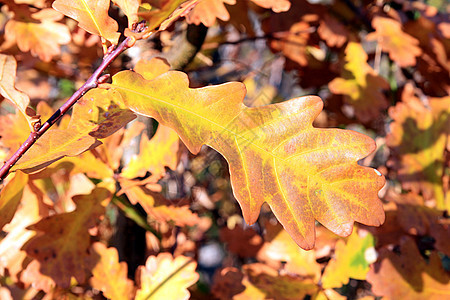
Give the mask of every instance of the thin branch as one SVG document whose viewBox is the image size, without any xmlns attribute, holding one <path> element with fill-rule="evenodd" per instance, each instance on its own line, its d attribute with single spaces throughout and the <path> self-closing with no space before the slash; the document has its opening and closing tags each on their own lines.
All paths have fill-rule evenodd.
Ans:
<svg viewBox="0 0 450 300">
<path fill-rule="evenodd" d="M 101 64 L 90 77 L 66 102 L 41 126 L 31 133 L 27 139 L 20 147 L 4 164 L 0 169 L 0 183 L 4 180 L 9 173 L 11 169 L 17 162 L 45 132 L 63 116 L 84 94 L 93 88 L 97 87 L 99 83 L 103 83 L 107 77 L 101 75 L 111 63 L 125 50 L 134 45 L 135 38 L 131 37 L 128 37 L 115 48 L 111 47 L 105 55 Z M 141 32 L 145 30 L 145 26 L 143 23 L 139 23 L 136 27 L 135 32 Z"/>
</svg>

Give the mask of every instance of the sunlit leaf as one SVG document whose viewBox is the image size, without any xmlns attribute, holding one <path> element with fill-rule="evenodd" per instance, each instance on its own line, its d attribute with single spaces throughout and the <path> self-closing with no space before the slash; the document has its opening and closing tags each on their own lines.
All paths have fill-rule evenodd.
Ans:
<svg viewBox="0 0 450 300">
<path fill-rule="evenodd" d="M 448 138 L 450 134 L 450 97 L 434 98 L 429 98 L 423 101 L 415 96 L 413 86 L 406 85 L 402 94 L 402 101 L 389 109 L 389 114 L 394 121 L 390 126 L 391 133 L 387 136 L 386 144 L 392 149 L 392 158 L 387 164 L 397 172 L 397 177 L 404 189 L 417 193 L 421 192 L 425 199 L 436 199 L 438 209 L 450 209 L 450 202 L 446 204 L 442 180 L 443 173 L 446 166 L 444 161 Z"/>
<path fill-rule="evenodd" d="M 346 244 L 343 240 L 339 240 L 336 245 L 335 252 L 335 257 L 328 264 L 322 277 L 322 286 L 325 288 L 336 288 L 346 284 L 348 284 L 350 278 L 361 280 L 365 280 L 367 272 L 369 271 L 369 265 L 376 260 L 376 254 L 374 246 L 374 237 L 368 232 L 364 237 L 360 237 L 356 231 L 348 238 Z"/>
<path fill-rule="evenodd" d="M 236 2 L 236 0 L 201 0 L 192 11 L 188 14 L 186 18 L 188 23 L 192 23 L 198 25 L 202 23 L 209 28 L 215 24 L 216 18 L 223 21 L 227 21 L 231 18 L 224 4 L 234 5 Z"/>
<path fill-rule="evenodd" d="M 27 172 L 34 172 L 47 166 L 65 156 L 75 156 L 100 144 L 99 139 L 103 139 L 112 134 L 129 122 L 135 118 L 134 113 L 122 107 L 120 103 L 120 96 L 112 94 L 100 89 L 93 89 L 86 94 L 74 105 L 72 117 L 66 129 L 52 129 L 45 133 L 18 162 L 13 168 L 13 170 L 24 170 Z"/>
<path fill-rule="evenodd" d="M 100 204 L 110 196 L 109 191 L 103 188 L 95 188 L 91 194 L 76 196 L 73 199 L 77 206 L 76 210 L 72 212 L 57 214 L 43 219 L 37 223 L 27 228 L 38 232 L 37 235 L 27 242 L 23 248 L 29 256 L 36 259 L 41 263 L 40 272 L 52 278 L 58 286 L 65 288 L 69 288 L 72 275 L 80 283 L 84 282 L 86 278 L 85 276 L 86 260 L 90 243 L 90 237 L 88 229 L 96 225 L 98 217 L 104 213 L 104 207 Z"/>
<path fill-rule="evenodd" d="M 92 287 L 102 291 L 104 296 L 112 300 L 132 299 L 133 287 L 133 282 L 127 278 L 127 264 L 124 262 L 119 262 L 117 249 L 113 248 L 108 248 L 101 243 L 96 242 L 92 246 L 92 251 L 94 256 L 98 256 L 100 257 L 97 263 L 92 270 L 93 277 L 90 280 Z"/>
<path fill-rule="evenodd" d="M 132 157 L 130 161 L 121 173 L 121 175 L 127 178 L 145 177 L 146 172 L 151 172 L 152 175 L 156 177 L 162 177 L 165 173 L 165 167 L 168 167 L 173 170 L 175 169 L 178 163 L 178 156 L 179 140 L 178 136 L 174 130 L 164 125 L 159 125 L 155 135 L 149 140 L 146 134 L 141 136 L 140 149 L 139 154 Z"/>
<path fill-rule="evenodd" d="M 356 132 L 336 129 L 318 129 L 312 127 L 312 122 L 322 109 L 322 101 L 317 97 L 306 97 L 258 108 L 248 108 L 242 104 L 245 93 L 244 86 L 238 82 L 197 89 L 189 89 L 186 75 L 180 72 L 168 72 L 149 82 L 133 71 L 123 71 L 113 77 L 112 89 L 119 92 L 130 109 L 140 114 L 153 117 L 162 124 L 174 128 L 192 153 L 198 153 L 203 144 L 209 145 L 223 155 L 228 160 L 234 193 L 242 208 L 245 221 L 251 225 L 257 220 L 262 202 L 267 202 L 288 232 L 301 247 L 311 249 L 314 244 L 314 218 L 336 233 L 346 236 L 351 233 L 354 220 L 370 225 L 380 225 L 384 219 L 384 214 L 376 193 L 384 185 L 384 179 L 372 169 L 358 166 L 356 162 L 374 150 L 374 143 L 370 138 Z"/>
<path fill-rule="evenodd" d="M 82 0 L 56 0 L 52 5 L 53 8 L 62 13 L 78 21 L 80 27 L 93 34 L 99 35 L 113 44 L 117 44 L 120 34 L 118 32 L 118 24 L 113 18 L 109 17 L 108 12 L 110 4 L 110 0 L 98 0 L 94 1 Z"/>
<path fill-rule="evenodd" d="M 416 57 L 422 54 L 422 50 L 418 47 L 419 41 L 403 31 L 399 22 L 393 19 L 376 16 L 372 21 L 372 25 L 377 31 L 370 33 L 366 36 L 367 40 L 376 40 L 380 45 L 383 51 L 388 52 L 391 59 L 397 63 L 402 67 L 414 66 L 416 63 Z"/>
<path fill-rule="evenodd" d="M 28 176 L 21 172 L 17 172 L 8 182 L 5 187 L 1 190 L 0 197 L 0 230 L 6 224 L 10 222 L 13 218 L 21 199 L 23 194 L 23 190 L 26 185 L 28 181 Z"/>
<path fill-rule="evenodd" d="M 37 56 L 44 61 L 50 61 L 55 56 L 59 55 L 61 51 L 59 46 L 67 44 L 71 41 L 71 37 L 69 29 L 66 25 L 56 22 L 62 18 L 62 15 L 56 12 L 52 9 L 44 9 L 25 18 L 12 19 L 5 25 L 5 39 L 7 43 L 15 43 L 21 51 L 26 52 L 31 51 L 32 55 Z"/>
<path fill-rule="evenodd" d="M 145 266 L 140 266 L 138 269 L 137 278 L 140 283 L 140 287 L 137 291 L 135 300 L 141 300 L 145 299 L 149 300 L 162 299 L 160 300 L 173 299 L 189 299 L 189 291 L 186 289 L 198 280 L 199 276 L 195 271 L 197 263 L 192 259 L 185 256 L 180 256 L 173 258 L 171 254 L 167 253 L 161 253 L 156 257 L 151 255 L 147 260 Z"/>
<path fill-rule="evenodd" d="M 115 4 L 121 8 L 127 17 L 128 21 L 128 27 L 131 28 L 131 26 L 135 23 L 137 23 L 139 19 L 137 14 L 138 12 L 141 0 L 113 0 L 114 4 Z"/>
<path fill-rule="evenodd" d="M 450 277 L 443 267 L 440 258 L 436 252 L 432 252 L 428 262 L 423 259 L 414 242 L 409 238 L 404 238 L 401 242 L 399 253 L 392 252 L 385 248 L 380 250 L 378 262 L 372 266 L 370 271 L 367 275 L 368 282 L 372 285 L 372 289 L 375 295 L 380 296 L 384 296 L 390 299 L 407 299 L 416 300 L 427 299 L 434 300 L 447 299 L 450 294 Z"/>
<path fill-rule="evenodd" d="M 340 78 L 336 78 L 327 85 L 332 93 L 343 94 L 345 101 L 352 105 L 355 109 L 355 114 L 357 118 L 364 122 L 374 119 L 380 115 L 380 110 L 385 109 L 388 105 L 387 100 L 382 91 L 389 89 L 389 85 L 387 81 L 376 73 L 367 63 L 368 57 L 361 45 L 355 42 L 349 42 L 345 51 L 345 62 L 344 69 Z"/>
</svg>

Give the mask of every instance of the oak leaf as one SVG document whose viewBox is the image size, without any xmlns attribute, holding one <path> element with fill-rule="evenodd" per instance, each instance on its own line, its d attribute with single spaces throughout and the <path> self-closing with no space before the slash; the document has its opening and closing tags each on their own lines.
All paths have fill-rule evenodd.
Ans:
<svg viewBox="0 0 450 300">
<path fill-rule="evenodd" d="M 137 291 L 135 300 L 150 299 L 159 299 L 163 300 L 168 299 L 188 299 L 190 294 L 187 288 L 199 280 L 199 275 L 195 271 L 197 263 L 192 259 L 185 256 L 180 256 L 173 258 L 171 254 L 167 253 L 161 253 L 156 257 L 151 255 L 147 260 L 145 266 L 139 266 L 137 273 L 137 279 L 140 287 Z"/>
<path fill-rule="evenodd" d="M 243 266 L 243 272 L 245 276 L 242 283 L 245 287 L 245 291 L 236 295 L 231 299 L 237 300 L 252 299 L 272 299 L 287 300 L 304 299 L 304 297 L 308 295 L 312 296 L 317 292 L 318 288 L 312 279 L 305 279 L 297 276 L 285 275 L 280 275 L 278 271 L 266 265 L 259 263 L 248 264 Z"/>
<path fill-rule="evenodd" d="M 367 40 L 377 40 L 383 51 L 388 52 L 391 59 L 396 62 L 399 66 L 403 67 L 414 66 L 416 63 L 416 57 L 422 54 L 422 50 L 418 47 L 419 41 L 403 31 L 399 22 L 393 19 L 376 16 L 372 21 L 372 25 L 376 31 L 368 34 L 366 37 Z"/>
<path fill-rule="evenodd" d="M 28 181 L 28 175 L 18 171 L 15 175 L 10 175 L 12 177 L 1 191 L 0 196 L 0 229 L 12 220 L 19 204 L 22 198 L 23 191 Z"/>
<path fill-rule="evenodd" d="M 115 95 L 100 89 L 93 89 L 84 95 L 74 106 L 73 113 L 67 128 L 63 129 L 52 129 L 45 133 L 22 157 L 11 170 L 23 170 L 26 172 L 35 172 L 66 156 L 75 156 L 89 149 L 91 149 L 102 143 L 98 140 L 105 138 L 118 130 L 135 118 L 135 114 L 120 105 L 120 95 Z"/>
<path fill-rule="evenodd" d="M 166 166 L 173 170 L 175 169 L 178 163 L 178 156 L 179 140 L 178 136 L 174 130 L 164 125 L 159 125 L 155 134 L 150 141 L 145 133 L 141 137 L 139 155 L 133 156 L 127 165 L 123 170 L 121 174 L 123 177 L 128 178 L 144 177 L 147 172 L 151 172 L 152 175 L 159 178 L 164 176 Z"/>
<path fill-rule="evenodd" d="M 90 195 L 77 195 L 73 199 L 77 206 L 75 211 L 54 215 L 41 220 L 37 223 L 28 227 L 28 229 L 36 231 L 37 235 L 28 241 L 23 247 L 29 256 L 40 262 L 40 272 L 52 278 L 58 286 L 65 288 L 69 288 L 72 275 L 79 283 L 85 282 L 85 270 L 87 263 L 87 255 L 90 244 L 90 237 L 88 229 L 96 225 L 97 220 L 104 212 L 104 207 L 100 204 L 110 196 L 110 192 L 103 188 L 95 188 Z"/>
<path fill-rule="evenodd" d="M 348 284 L 350 278 L 361 280 L 365 280 L 366 275 L 369 270 L 369 265 L 376 260 L 376 254 L 374 246 L 374 237 L 368 232 L 364 237 L 360 237 L 356 231 L 348 238 L 347 242 L 340 240 L 336 243 L 335 252 L 335 257 L 328 264 L 322 277 L 322 286 L 325 288 L 337 288 L 342 286 Z"/>
<path fill-rule="evenodd" d="M 101 243 L 97 242 L 91 246 L 94 254 L 100 258 L 97 263 L 92 269 L 92 274 L 93 276 L 90 280 L 92 287 L 102 291 L 104 296 L 113 300 L 132 299 L 133 289 L 133 282 L 127 278 L 127 265 L 124 261 L 119 263 L 118 253 L 115 247 L 108 248 Z"/>
<path fill-rule="evenodd" d="M 20 91 L 15 88 L 16 74 L 16 69 L 17 65 L 16 61 L 14 57 L 9 55 L 0 54 L 0 94 L 5 98 L 13 103 L 15 107 L 19 110 L 22 115 L 27 121 L 29 126 L 25 128 L 33 128 L 32 123 L 34 118 L 32 118 L 35 114 L 32 109 L 28 108 L 30 100 L 28 96 L 24 93 Z"/>
<path fill-rule="evenodd" d="M 217 18 L 223 21 L 227 21 L 231 18 L 224 4 L 234 5 L 236 2 L 236 0 L 201 0 L 196 6 L 186 17 L 187 23 L 192 23 L 198 25 L 202 22 L 205 26 L 209 27 L 213 26 Z"/>
<path fill-rule="evenodd" d="M 98 35 L 107 40 L 112 44 L 116 45 L 120 36 L 117 23 L 113 18 L 109 17 L 108 12 L 110 4 L 110 0 L 98 0 L 94 1 L 82 0 L 57 0 L 51 5 L 54 9 L 74 19 L 79 22 L 79 26 L 90 33 Z"/>
<path fill-rule="evenodd" d="M 367 280 L 372 286 L 372 290 L 376 296 L 384 296 L 388 299 L 408 299 L 415 300 L 428 299 L 433 300 L 448 299 L 450 292 L 450 277 L 443 267 L 439 256 L 436 252 L 432 252 L 427 263 L 422 257 L 413 240 L 406 237 L 402 239 L 400 247 L 400 255 L 385 248 L 381 249 L 379 252 L 378 262 L 372 266 L 367 276 Z"/>
<path fill-rule="evenodd" d="M 367 122 L 374 119 L 379 116 L 380 110 L 385 109 L 388 105 L 386 98 L 382 91 L 389 89 L 389 85 L 387 81 L 376 73 L 367 63 L 368 57 L 361 45 L 355 42 L 349 42 L 345 51 L 345 64 L 340 78 L 336 78 L 327 85 L 332 93 L 344 94 L 344 100 L 350 104 L 355 108 L 355 114 L 357 118 L 363 122 Z"/>
<path fill-rule="evenodd" d="M 450 97 L 434 98 L 429 97 L 425 103 L 415 96 L 413 85 L 406 84 L 402 94 L 402 101 L 389 109 L 389 114 L 393 121 L 390 125 L 390 131 L 385 142 L 391 149 L 391 158 L 387 164 L 397 173 L 397 177 L 404 189 L 417 193 L 421 192 L 426 200 L 435 199 L 438 209 L 450 209 L 450 203 L 446 203 L 442 180 L 443 172 L 446 167 L 444 157 L 450 132 Z"/>
<path fill-rule="evenodd" d="M 320 21 L 320 24 L 317 30 L 317 32 L 322 39 L 326 42 L 328 46 L 332 47 L 336 47 L 340 48 L 347 40 L 350 34 L 344 25 L 333 17 L 326 13 Z"/>
<path fill-rule="evenodd" d="M 173 128 L 192 153 L 197 154 L 204 143 L 223 155 L 229 163 L 233 191 L 241 206 L 246 223 L 252 224 L 257 220 L 261 204 L 267 202 L 288 232 L 301 247 L 311 249 L 314 244 L 314 218 L 336 233 L 346 236 L 351 233 L 354 221 L 372 225 L 380 225 L 384 219 L 384 213 L 376 193 L 384 184 L 384 178 L 370 168 L 358 166 L 356 162 L 374 150 L 374 142 L 368 137 L 352 131 L 312 128 L 312 122 L 322 109 L 322 102 L 319 97 L 309 96 L 258 108 L 249 108 L 242 104 L 246 90 L 240 82 L 190 90 L 187 77 L 184 73 L 173 71 L 164 74 L 151 81 L 132 71 L 123 71 L 113 76 L 112 91 L 121 93 L 124 102 L 132 111 L 147 116 L 153 117 L 162 124 Z"/>
<path fill-rule="evenodd" d="M 114 4 L 115 4 L 121 8 L 124 13 L 127 17 L 128 21 L 128 27 L 131 28 L 133 24 L 138 22 L 139 18 L 137 14 L 138 12 L 141 0 L 113 0 Z"/>
<path fill-rule="evenodd" d="M 25 18 L 17 19 L 11 19 L 5 26 L 5 42 L 8 46 L 16 43 L 19 49 L 24 52 L 30 51 L 32 55 L 37 56 L 44 61 L 49 62 L 55 56 L 60 55 L 60 45 L 68 44 L 71 40 L 71 37 L 69 29 L 66 25 L 57 22 L 55 22 L 63 17 L 52 9 L 44 9 Z"/>
<path fill-rule="evenodd" d="M 290 274 L 296 274 L 303 277 L 312 279 L 317 283 L 320 277 L 321 271 L 321 267 L 316 261 L 316 256 L 315 251 L 307 251 L 300 248 L 295 244 L 284 229 L 279 225 L 273 225 L 267 222 L 265 226 L 266 231 L 265 238 L 266 242 L 257 255 L 258 260 L 265 262 L 268 265 L 276 269 L 283 269 Z"/>
<path fill-rule="evenodd" d="M 227 248 L 230 252 L 234 253 L 243 258 L 250 257 L 255 257 L 257 252 L 263 246 L 263 241 L 260 235 L 256 231 L 251 228 L 244 228 L 240 225 L 237 225 L 233 228 L 225 227 L 220 230 L 220 240 L 227 244 Z"/>
</svg>

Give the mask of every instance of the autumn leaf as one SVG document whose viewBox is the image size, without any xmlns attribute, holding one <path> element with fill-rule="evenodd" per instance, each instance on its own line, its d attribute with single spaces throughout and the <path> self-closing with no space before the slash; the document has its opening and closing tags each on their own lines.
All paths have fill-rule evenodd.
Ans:
<svg viewBox="0 0 450 300">
<path fill-rule="evenodd" d="M 113 3 L 120 7 L 127 17 L 128 21 L 128 27 L 131 28 L 133 24 L 138 22 L 139 18 L 137 14 L 138 12 L 141 0 L 113 0 Z"/>
<path fill-rule="evenodd" d="M 418 47 L 419 41 L 413 37 L 405 33 L 402 29 L 401 23 L 393 19 L 376 16 L 372 21 L 372 25 L 376 31 L 369 33 L 366 37 L 367 41 L 376 40 L 380 45 L 383 51 L 388 52 L 390 58 L 402 67 L 414 66 L 416 63 L 416 57 L 422 54 L 422 50 Z"/>
<path fill-rule="evenodd" d="M 159 299 L 163 300 L 168 299 L 188 299 L 190 294 L 187 288 L 199 280 L 199 275 L 195 271 L 197 263 L 192 259 L 185 256 L 180 256 L 173 258 L 171 254 L 167 253 L 161 253 L 156 257 L 151 255 L 147 260 L 145 266 L 139 266 L 137 273 L 137 279 L 139 282 L 140 287 L 137 291 L 135 300 L 149 299 Z"/>
<path fill-rule="evenodd" d="M 16 44 L 21 51 L 26 52 L 31 51 L 32 55 L 37 56 L 42 60 L 48 62 L 55 56 L 60 55 L 60 46 L 68 44 L 71 40 L 71 37 L 69 29 L 66 25 L 56 22 L 62 18 L 62 15 L 56 12 L 52 9 L 43 9 L 38 12 L 24 18 L 11 19 L 5 26 L 5 44 L 9 45 Z"/>
<path fill-rule="evenodd" d="M 22 271 L 24 261 L 27 256 L 25 251 L 21 250 L 23 244 L 36 234 L 34 232 L 25 228 L 38 221 L 43 217 L 48 216 L 48 209 L 42 202 L 39 195 L 34 192 L 31 186 L 25 186 L 23 190 L 21 202 L 11 222 L 1 229 L 8 234 L 0 242 L 0 268 L 8 269 L 8 273 L 14 282 L 19 282 L 19 276 Z M 27 179 L 23 177 L 22 182 L 26 185 Z M 21 176 L 22 172 L 17 172 L 15 176 Z M 4 217 L 0 217 L 1 221 Z"/>
<path fill-rule="evenodd" d="M 28 176 L 21 172 L 17 172 L 8 182 L 5 187 L 1 190 L 0 197 L 0 230 L 8 223 L 12 220 L 19 204 L 22 198 L 24 188 L 28 181 Z"/>
<path fill-rule="evenodd" d="M 273 225 L 268 222 L 265 226 L 266 230 L 265 239 L 266 242 L 257 255 L 258 260 L 265 262 L 268 265 L 276 269 L 283 269 L 292 274 L 296 274 L 305 278 L 309 278 L 314 280 L 314 282 L 318 282 L 321 272 L 321 267 L 316 261 L 316 255 L 314 251 L 307 251 L 298 247 L 288 234 L 279 224 Z"/>
<path fill-rule="evenodd" d="M 384 179 L 372 169 L 358 166 L 356 162 L 374 150 L 374 143 L 370 138 L 356 132 L 334 129 L 318 129 L 312 127 L 312 122 L 322 109 L 322 101 L 317 97 L 306 97 L 258 108 L 248 108 L 242 104 L 245 93 L 244 86 L 238 82 L 197 89 L 189 89 L 186 74 L 179 72 L 168 72 L 149 82 L 133 71 L 123 71 L 113 77 L 112 90 L 120 92 L 126 105 L 137 113 L 156 118 L 161 124 L 174 128 L 192 153 L 197 154 L 205 143 L 223 155 L 228 160 L 234 193 L 241 206 L 246 223 L 252 224 L 257 220 L 262 202 L 267 202 L 288 232 L 301 247 L 311 249 L 314 244 L 314 218 L 336 233 L 346 236 L 351 233 L 354 220 L 370 225 L 380 225 L 384 219 L 384 213 L 376 193 L 384 185 Z"/>
<path fill-rule="evenodd" d="M 179 206 L 174 205 L 172 202 L 164 198 L 159 194 L 149 190 L 144 187 L 135 185 L 124 189 L 124 191 L 132 204 L 136 204 L 139 203 L 147 213 L 151 221 L 158 223 L 172 223 L 177 226 L 194 226 L 200 222 L 198 215 L 192 212 L 187 205 Z"/>
<path fill-rule="evenodd" d="M 337 20 L 333 17 L 326 13 L 323 18 L 320 20 L 320 24 L 317 32 L 322 39 L 326 42 L 328 46 L 333 47 L 340 47 L 344 45 L 348 38 L 350 34 L 344 25 Z"/>
<path fill-rule="evenodd" d="M 259 6 L 266 8 L 271 9 L 275 12 L 279 13 L 280 12 L 284 12 L 289 10 L 291 6 L 289 0 L 250 0 Z"/>
<path fill-rule="evenodd" d="M 436 252 L 432 252 L 427 263 L 422 257 L 413 240 L 405 237 L 401 240 L 400 251 L 400 255 L 384 248 L 379 251 L 379 255 L 378 262 L 371 267 L 370 271 L 367 275 L 367 280 L 372 286 L 373 293 L 378 296 L 384 296 L 390 299 L 405 299 L 418 300 L 427 299 L 434 300 L 447 299 L 450 295 L 450 277 L 441 264 L 441 260 Z"/>
<path fill-rule="evenodd" d="M 186 17 L 187 23 L 192 23 L 198 25 L 202 22 L 205 26 L 209 27 L 213 26 L 217 18 L 223 21 L 227 21 L 231 18 L 224 4 L 233 5 L 236 3 L 236 0 L 201 0 L 196 6 Z"/>
<path fill-rule="evenodd" d="M 12 170 L 23 170 L 26 172 L 35 172 L 66 156 L 75 156 L 89 149 L 96 147 L 101 143 L 98 139 L 102 139 L 112 134 L 129 122 L 135 118 L 134 113 L 125 108 L 121 107 L 120 99 L 120 95 L 115 95 L 100 89 L 93 89 L 84 95 L 74 106 L 73 113 L 67 128 L 63 129 L 52 129 L 45 133 L 33 146 L 29 151 L 25 153 Z"/>
<path fill-rule="evenodd" d="M 123 177 L 128 178 L 144 177 L 147 172 L 151 172 L 151 174 L 157 178 L 162 177 L 165 173 L 165 168 L 166 166 L 173 170 L 175 169 L 178 163 L 178 159 L 177 154 L 179 146 L 179 138 L 175 131 L 168 127 L 160 124 L 155 134 L 150 141 L 144 133 L 141 138 L 139 155 L 133 156 L 130 161 L 124 169 L 121 174 Z"/>
<path fill-rule="evenodd" d="M 356 231 L 348 238 L 347 242 L 340 240 L 336 243 L 335 252 L 335 257 L 328 264 L 322 277 L 322 286 L 327 289 L 330 288 L 337 288 L 348 283 L 350 278 L 361 280 L 365 280 L 367 272 L 369 271 L 369 265 L 376 260 L 376 252 L 374 246 L 374 238 L 368 231 L 364 237 L 360 237 Z"/>
<path fill-rule="evenodd" d="M 28 107 L 30 100 L 28 96 L 24 93 L 20 91 L 15 88 L 16 74 L 16 69 L 17 65 L 16 61 L 13 56 L 5 55 L 0 53 L 0 94 L 5 98 L 11 102 L 19 110 L 22 115 L 27 121 L 29 125 L 26 130 L 32 129 L 33 118 L 32 118 L 35 114 L 33 110 Z M 1 127 L 3 127 L 8 124 L 6 124 Z"/>
<path fill-rule="evenodd" d="M 112 44 L 116 45 L 120 36 L 118 29 L 118 25 L 115 20 L 108 16 L 108 12 L 110 4 L 110 0 L 99 0 L 95 1 L 79 0 L 57 0 L 51 5 L 54 9 L 74 19 L 79 22 L 79 26 L 90 33 L 98 35 L 107 40 Z"/>
<path fill-rule="evenodd" d="M 104 207 L 100 204 L 110 196 L 110 192 L 103 188 L 95 188 L 90 195 L 81 195 L 72 197 L 77 206 L 76 210 L 72 212 L 57 214 L 43 219 L 37 223 L 28 227 L 31 230 L 37 231 L 37 235 L 28 241 L 23 247 L 29 256 L 39 261 L 41 265 L 40 272 L 52 278 L 58 286 L 65 288 L 69 288 L 72 275 L 80 284 L 86 280 L 85 275 L 86 261 L 90 244 L 90 237 L 88 229 L 96 225 L 97 218 L 104 213 Z"/>
<path fill-rule="evenodd" d="M 389 109 L 389 114 L 393 121 L 390 126 L 390 133 L 387 137 L 386 143 L 392 149 L 392 156 L 388 164 L 391 168 L 397 172 L 397 177 L 405 190 L 410 190 L 416 193 L 421 192 L 425 199 L 436 199 L 438 209 L 450 209 L 450 203 L 446 203 L 442 180 L 443 173 L 445 168 L 444 153 L 447 146 L 447 141 L 450 134 L 450 97 L 434 98 L 428 98 L 425 103 L 415 96 L 413 86 L 406 84 L 402 94 L 402 101 Z"/>
<path fill-rule="evenodd" d="M 104 296 L 109 299 L 115 300 L 132 299 L 133 289 L 133 282 L 127 278 L 127 265 L 124 261 L 119 263 L 118 253 L 115 247 L 108 248 L 101 243 L 97 242 L 92 245 L 92 253 L 100 258 L 92 270 L 93 277 L 90 280 L 92 287 L 102 291 Z"/>
<path fill-rule="evenodd" d="M 345 51 L 345 63 L 343 71 L 340 78 L 336 78 L 327 85 L 332 93 L 344 94 L 344 100 L 350 104 L 355 108 L 355 114 L 357 118 L 363 122 L 368 122 L 376 118 L 380 115 L 380 110 L 385 109 L 388 105 L 386 98 L 383 93 L 383 90 L 388 90 L 389 86 L 388 82 L 374 71 L 367 63 L 368 57 L 361 45 L 355 42 L 349 42 Z"/>
<path fill-rule="evenodd" d="M 255 263 L 243 266 L 243 272 L 245 276 L 242 282 L 246 289 L 241 293 L 233 297 L 234 300 L 254 299 L 272 299 L 289 300 L 302 299 L 306 296 L 315 294 L 318 288 L 316 284 L 310 279 L 304 279 L 300 277 L 288 275 L 280 275 L 278 271 L 260 263 Z"/>
<path fill-rule="evenodd" d="M 237 225 L 233 228 L 223 227 L 220 231 L 220 240 L 226 244 L 229 251 L 236 254 L 241 257 L 246 258 L 255 257 L 257 252 L 261 248 L 263 244 L 263 240 L 257 232 L 251 228 L 244 228 L 240 225 Z"/>
</svg>

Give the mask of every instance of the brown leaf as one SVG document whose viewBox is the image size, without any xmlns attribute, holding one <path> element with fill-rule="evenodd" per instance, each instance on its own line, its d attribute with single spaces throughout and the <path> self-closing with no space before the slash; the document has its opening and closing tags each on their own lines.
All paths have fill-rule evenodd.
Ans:
<svg viewBox="0 0 450 300">
<path fill-rule="evenodd" d="M 345 64 L 340 78 L 336 78 L 327 85 L 332 93 L 344 94 L 344 100 L 353 106 L 355 110 L 356 117 L 363 122 L 368 122 L 376 118 L 380 115 L 380 110 L 385 109 L 388 105 L 387 100 L 382 91 L 389 89 L 389 85 L 387 81 L 376 73 L 367 63 L 368 57 L 361 45 L 355 42 L 349 42 L 345 51 Z"/>
<path fill-rule="evenodd" d="M 257 252 L 261 248 L 263 244 L 263 240 L 261 236 L 251 228 L 244 229 L 241 225 L 237 225 L 232 229 L 225 227 L 221 228 L 220 233 L 220 240 L 226 244 L 229 251 L 238 255 L 245 258 L 248 257 L 255 257 Z"/>
<path fill-rule="evenodd" d="M 223 21 L 227 21 L 231 18 L 224 4 L 234 5 L 236 2 L 236 0 L 201 0 L 196 6 L 186 17 L 187 23 L 192 23 L 198 25 L 202 22 L 205 26 L 210 27 L 215 24 L 216 18 Z"/>
<path fill-rule="evenodd" d="M 376 16 L 372 21 L 372 25 L 376 31 L 368 34 L 366 37 L 367 40 L 376 40 L 380 45 L 383 51 L 388 52 L 390 58 L 402 67 L 414 66 L 416 63 L 416 57 L 422 53 L 422 49 L 418 47 L 419 41 L 403 31 L 401 23 L 393 19 Z"/>
<path fill-rule="evenodd" d="M 86 261 L 90 244 L 90 237 L 88 229 L 96 225 L 97 220 L 104 212 L 104 207 L 100 204 L 110 196 L 110 192 L 103 188 L 97 188 L 89 195 L 83 195 L 75 196 L 73 199 L 77 206 L 76 210 L 72 212 L 59 214 L 48 217 L 35 224 L 28 227 L 28 229 L 37 231 L 37 235 L 28 241 L 23 247 L 29 256 L 39 261 L 40 265 L 40 272 L 52 278 L 58 286 L 65 288 L 70 286 L 71 277 L 74 277 L 80 284 L 86 280 L 85 275 Z"/>
<path fill-rule="evenodd" d="M 372 266 L 367 276 L 368 282 L 372 285 L 372 289 L 376 296 L 385 296 L 391 299 L 403 299 L 420 300 L 424 299 L 439 300 L 448 298 L 450 289 L 450 278 L 448 274 L 442 266 L 440 258 L 436 252 L 431 253 L 428 263 L 423 259 L 416 246 L 413 240 L 409 238 L 402 238 L 400 249 L 400 254 L 395 253 L 384 248 L 379 251 L 379 255 L 378 262 Z"/>
</svg>

